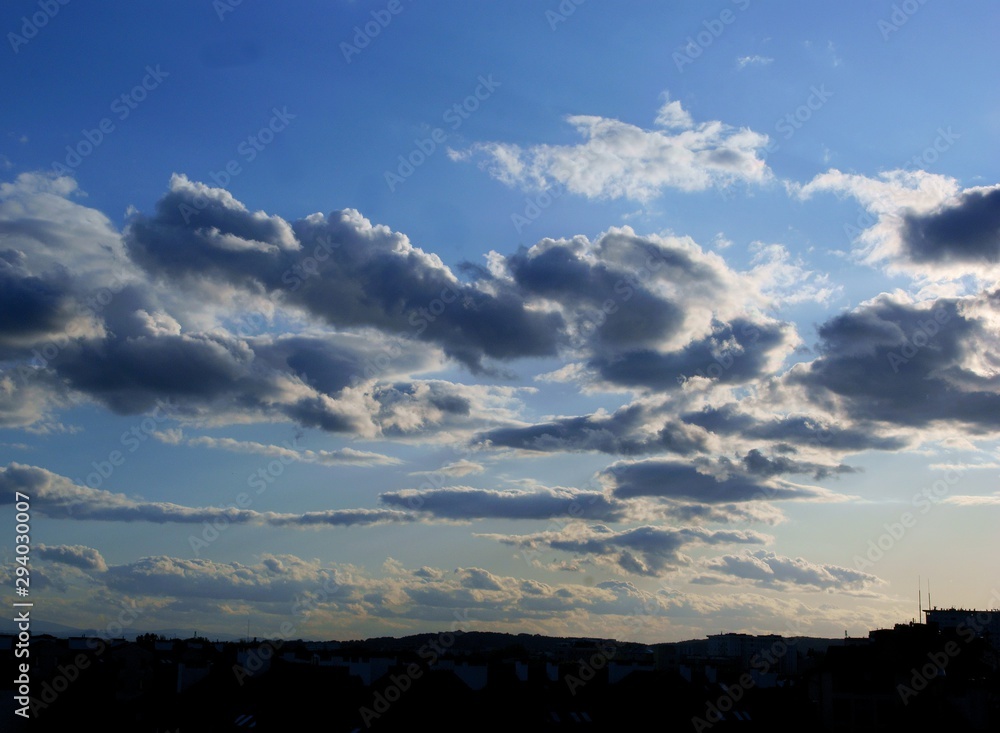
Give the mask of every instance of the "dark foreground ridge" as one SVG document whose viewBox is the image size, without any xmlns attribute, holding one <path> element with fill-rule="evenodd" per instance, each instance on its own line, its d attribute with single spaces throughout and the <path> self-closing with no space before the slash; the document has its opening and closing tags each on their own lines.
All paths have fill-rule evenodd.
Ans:
<svg viewBox="0 0 1000 733">
<path fill-rule="evenodd" d="M 604 639 L 456 631 L 360 641 L 248 640 L 215 642 L 205 638 L 169 639 L 151 632 L 132 640 L 42 635 L 32 640 L 31 727 L 24 730 L 73 730 L 83 721 L 93 721 L 102 731 L 205 733 L 220 731 L 402 731 L 418 727 L 439 731 L 500 730 L 543 731 L 831 731 L 934 730 L 995 731 L 1000 720 L 999 612 L 953 611 L 928 613 L 929 624 L 911 623 L 871 632 L 867 638 L 824 639 L 720 633 L 701 640 L 650 645 Z M 13 685 L 0 685 L 2 731 L 20 724 Z M 0 636 L 0 656 L 9 682 L 18 676 L 12 636 Z"/>
</svg>

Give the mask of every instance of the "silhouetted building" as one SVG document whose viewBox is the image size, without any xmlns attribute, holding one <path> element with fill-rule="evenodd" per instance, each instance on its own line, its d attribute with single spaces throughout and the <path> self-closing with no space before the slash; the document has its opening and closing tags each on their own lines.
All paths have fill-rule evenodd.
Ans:
<svg viewBox="0 0 1000 733">
<path fill-rule="evenodd" d="M 978 610 L 950 608 L 925 610 L 927 624 L 936 627 L 942 631 L 951 630 L 960 636 L 984 638 L 996 650 L 1000 651 L 1000 610 L 978 611 Z"/>
</svg>

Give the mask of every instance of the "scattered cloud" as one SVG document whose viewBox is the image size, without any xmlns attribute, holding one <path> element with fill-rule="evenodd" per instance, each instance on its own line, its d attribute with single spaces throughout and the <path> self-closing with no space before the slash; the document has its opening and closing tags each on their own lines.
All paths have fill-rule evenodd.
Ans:
<svg viewBox="0 0 1000 733">
<path fill-rule="evenodd" d="M 746 56 L 737 57 L 736 63 L 738 69 L 742 70 L 749 66 L 766 66 L 772 63 L 774 60 L 773 58 L 760 55 L 750 55 Z"/>
<path fill-rule="evenodd" d="M 735 128 L 719 121 L 696 123 L 679 102 L 667 100 L 657 113 L 656 123 L 661 129 L 648 130 L 619 120 L 591 115 L 570 115 L 567 120 L 586 141 L 577 145 L 538 145 L 525 148 L 515 144 L 499 142 L 477 143 L 464 150 L 450 151 L 452 160 L 478 160 L 490 175 L 506 184 L 532 189 L 563 187 L 572 193 L 590 198 L 608 199 L 625 198 L 647 203 L 666 190 L 699 191 L 736 182 L 759 184 L 769 180 L 771 173 L 760 154 L 768 142 L 768 136 L 745 128 Z"/>
<path fill-rule="evenodd" d="M 746 551 L 739 555 L 727 555 L 709 560 L 704 563 L 709 573 L 694 578 L 693 582 L 701 584 L 731 584 L 734 580 L 748 582 L 759 587 L 787 590 L 792 588 L 844 592 L 869 592 L 872 588 L 884 582 L 876 576 L 857 570 L 829 564 L 816 564 L 801 558 L 790 558 L 764 550 Z"/>
<path fill-rule="evenodd" d="M 691 564 L 691 558 L 682 553 L 682 549 L 692 545 L 745 544 L 766 544 L 771 538 L 751 530 L 711 530 L 698 527 L 672 528 L 645 526 L 616 531 L 604 525 L 572 524 L 562 530 L 523 535 L 509 535 L 487 534 L 479 535 L 535 554 L 542 548 L 577 555 L 601 564 L 611 566 L 624 573 L 648 576 L 661 576 Z"/>
</svg>

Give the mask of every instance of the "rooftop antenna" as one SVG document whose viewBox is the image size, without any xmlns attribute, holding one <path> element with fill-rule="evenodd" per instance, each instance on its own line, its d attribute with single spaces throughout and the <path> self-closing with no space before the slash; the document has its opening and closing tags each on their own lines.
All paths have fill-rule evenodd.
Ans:
<svg viewBox="0 0 1000 733">
<path fill-rule="evenodd" d="M 922 608 L 922 596 L 921 579 L 918 574 L 918 623 L 920 623 L 923 617 Z"/>
<path fill-rule="evenodd" d="M 931 600 L 931 598 L 930 583 L 928 578 L 928 604 L 929 610 L 933 610 L 933 606 Z"/>
</svg>

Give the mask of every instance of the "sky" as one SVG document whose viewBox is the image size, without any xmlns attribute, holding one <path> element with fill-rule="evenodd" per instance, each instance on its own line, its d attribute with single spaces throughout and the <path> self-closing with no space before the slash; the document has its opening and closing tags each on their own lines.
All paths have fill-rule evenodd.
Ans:
<svg viewBox="0 0 1000 733">
<path fill-rule="evenodd" d="M 1000 98 L 991 93 L 1000 56 L 995 40 L 1000 8 L 986 0 L 814 3 L 747 0 L 423 2 L 414 0 L 257 3 L 236 0 L 110 3 L 17 0 L 0 10 L 2 105 L 0 120 L 0 539 L 7 595 L 14 597 L 17 499 L 29 497 L 31 618 L 110 636 L 173 628 L 211 635 L 349 639 L 461 628 L 664 643 L 726 631 L 840 637 L 915 619 L 930 590 L 935 606 L 1000 606 L 1000 442 Z"/>
</svg>

